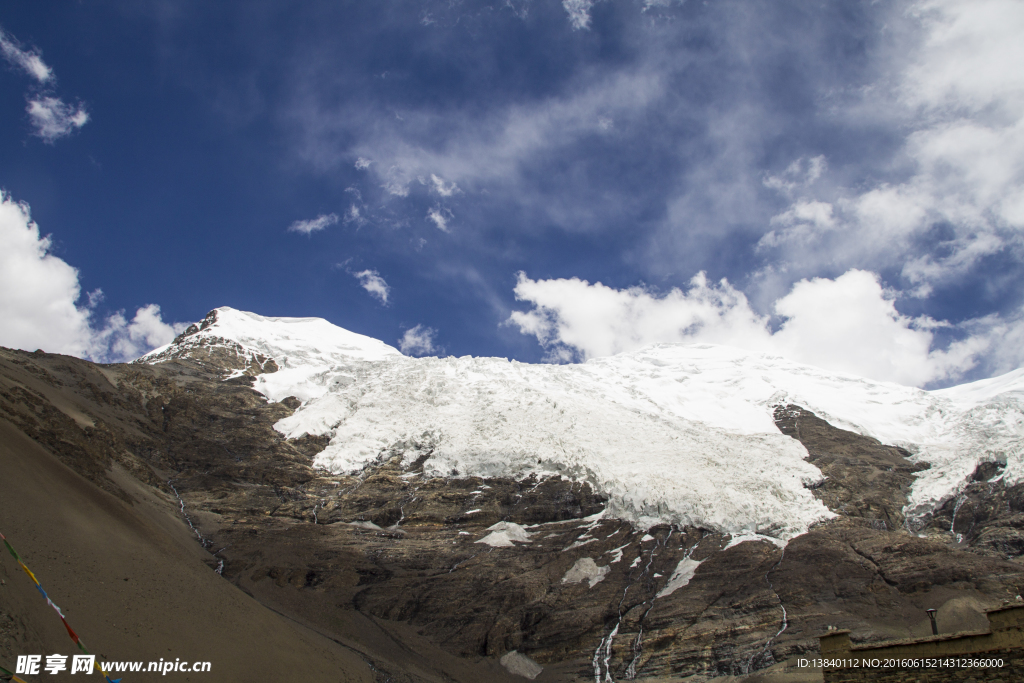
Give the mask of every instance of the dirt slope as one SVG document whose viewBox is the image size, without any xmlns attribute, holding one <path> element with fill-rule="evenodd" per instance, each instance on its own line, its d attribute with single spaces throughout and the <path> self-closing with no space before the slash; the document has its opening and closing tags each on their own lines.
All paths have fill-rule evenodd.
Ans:
<svg viewBox="0 0 1024 683">
<path fill-rule="evenodd" d="M 180 659 L 211 661 L 212 673 L 167 674 L 176 681 L 307 681 L 373 682 L 372 670 L 358 654 L 263 607 L 214 572 L 202 560 L 203 551 L 180 522 L 170 517 L 154 496 L 136 487 L 137 503 L 132 507 L 86 480 L 0 418 L 0 527 L 92 652 L 114 660 Z M 0 622 L 4 637 L 0 641 L 0 656 L 9 668 L 18 654 L 73 654 L 77 651 L 62 624 L 8 554 L 0 562 Z M 124 677 L 129 681 L 171 680 L 154 674 L 134 674 Z M 61 680 L 63 676 L 43 675 L 40 680 Z"/>
</svg>

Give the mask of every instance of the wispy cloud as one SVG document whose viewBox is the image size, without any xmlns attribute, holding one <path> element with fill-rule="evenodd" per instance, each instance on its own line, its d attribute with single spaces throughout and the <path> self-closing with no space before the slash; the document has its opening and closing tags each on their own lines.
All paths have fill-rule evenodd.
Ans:
<svg viewBox="0 0 1024 683">
<path fill-rule="evenodd" d="M 437 331 L 421 324 L 405 331 L 404 335 L 399 341 L 399 349 L 403 354 L 411 356 L 424 356 L 444 352 L 436 346 L 435 341 Z"/>
<path fill-rule="evenodd" d="M 686 0 L 644 0 L 643 12 L 645 12 L 653 8 L 666 8 L 675 3 L 682 4 Z"/>
<path fill-rule="evenodd" d="M 0 54 L 11 64 L 21 69 L 40 83 L 47 83 L 53 76 L 52 69 L 44 63 L 38 50 L 32 49 L 28 50 L 22 49 L 17 40 L 8 34 L 0 26 Z"/>
<path fill-rule="evenodd" d="M 359 280 L 361 286 L 372 296 L 385 305 L 387 304 L 390 292 L 390 288 L 386 282 L 379 274 L 376 270 L 371 270 L 367 269 L 359 272 L 353 273 L 353 276 Z"/>
<path fill-rule="evenodd" d="M 314 232 L 322 230 L 339 222 L 339 216 L 334 213 L 322 214 L 313 219 L 295 221 L 286 229 L 290 232 L 295 232 L 308 235 Z"/>
<path fill-rule="evenodd" d="M 453 182 L 446 185 L 443 179 L 432 173 L 430 177 L 431 192 L 442 197 L 451 197 L 461 192 L 458 186 Z"/>
<path fill-rule="evenodd" d="M 772 220 L 772 230 L 761 242 L 761 248 L 780 247 L 776 258 L 790 269 L 815 270 L 827 263 L 880 269 L 896 267 L 914 295 L 926 297 L 937 287 L 957 281 L 997 253 L 1015 253 L 1024 257 L 1024 74 L 1005 66 L 1023 60 L 1024 5 L 1002 0 L 936 0 L 914 4 L 912 11 L 920 19 L 922 34 L 907 63 L 895 76 L 892 88 L 869 91 L 863 107 L 896 118 L 907 132 L 895 160 L 905 171 L 899 179 L 884 178 L 860 186 L 820 192 L 813 182 L 823 173 L 811 171 L 802 183 L 790 172 L 786 178 L 770 177 L 765 184 L 793 198 L 790 206 Z"/>
<path fill-rule="evenodd" d="M 345 213 L 344 220 L 345 224 L 354 223 L 357 225 L 363 225 L 367 223 L 367 219 L 362 214 L 362 209 L 353 202 Z"/>
<path fill-rule="evenodd" d="M 81 103 L 74 106 L 69 105 L 58 98 L 50 96 L 42 96 L 29 101 L 26 111 L 35 130 L 35 134 L 46 142 L 51 143 L 70 134 L 85 125 L 90 119 L 89 114 Z"/>
<path fill-rule="evenodd" d="M 0 28 L 0 53 L 6 61 L 20 69 L 45 87 L 29 95 L 26 110 L 35 135 L 50 144 L 84 126 L 91 119 L 84 105 L 80 103 L 73 105 L 68 104 L 54 94 L 53 86 L 55 79 L 52 68 L 44 63 L 38 50 L 32 49 L 24 50 L 15 38 Z"/>
<path fill-rule="evenodd" d="M 403 120 L 376 116 L 353 148 L 346 149 L 323 143 L 338 120 L 359 121 L 366 113 L 338 112 L 316 106 L 304 108 L 301 118 L 308 136 L 304 149 L 305 157 L 319 167 L 330 168 L 343 159 L 372 157 L 377 161 L 363 169 L 372 176 L 390 199 L 416 199 L 419 186 L 425 188 L 425 194 L 447 199 L 458 196 L 479 202 L 485 190 L 492 199 L 515 197 L 516 202 L 549 216 L 550 221 L 580 226 L 579 217 L 569 218 L 565 204 L 572 196 L 553 192 L 566 179 L 538 176 L 537 162 L 549 156 L 571 158 L 575 146 L 594 136 L 608 136 L 613 119 L 617 128 L 631 128 L 650 104 L 664 93 L 661 71 L 639 67 L 603 76 L 578 88 L 537 101 L 494 108 L 481 114 L 421 109 L 403 113 Z"/>
<path fill-rule="evenodd" d="M 427 229 L 456 230 L 461 238 L 447 260 L 489 264 L 486 277 L 496 290 L 498 280 L 585 233 L 592 250 L 565 249 L 543 266 L 618 283 L 648 281 L 689 292 L 686 279 L 703 269 L 745 296 L 748 307 L 772 329 L 785 317 L 777 306 L 800 282 L 849 284 L 848 272 L 868 273 L 916 340 L 932 334 L 925 355 L 950 350 L 948 339 L 980 339 L 982 325 L 1012 324 L 1024 290 L 1012 273 L 1024 266 L 1024 73 L 1007 67 L 1023 59 L 1024 8 L 1009 0 L 933 0 L 905 3 L 861 3 L 850 11 L 833 5 L 693 3 L 644 0 L 615 7 L 617 22 L 594 21 L 606 6 L 590 0 L 566 0 L 541 17 L 534 17 L 537 41 L 523 45 L 524 59 L 510 70 L 478 43 L 445 44 L 444 58 L 461 54 L 458 84 L 427 79 L 414 62 L 389 70 L 388 79 L 405 78 L 401 92 L 367 88 L 360 96 L 343 97 L 331 64 L 306 71 L 288 113 L 299 154 L 323 173 L 353 173 L 368 199 L 358 209 L 416 234 L 401 236 L 401 244 L 419 244 Z M 552 36 L 565 37 L 564 68 L 537 81 L 525 79 L 519 69 L 551 47 Z M 587 51 L 600 40 L 623 48 L 600 61 Z M 954 376 L 934 364 L 935 371 L 910 371 L 912 378 Z M 991 344 L 983 356 L 972 356 L 978 369 L 999 353 Z M 924 313 L 950 323 L 927 329 Z M 439 22 L 428 32 L 436 41 L 444 29 Z M 499 42 L 504 26 L 489 24 Z"/>
<path fill-rule="evenodd" d="M 438 229 L 444 232 L 450 232 L 449 225 L 449 220 L 453 217 L 450 211 L 441 207 L 436 206 L 428 209 L 427 215 L 427 219 L 433 223 Z"/>
<path fill-rule="evenodd" d="M 570 22 L 574 30 L 582 30 L 589 29 L 591 21 L 591 16 L 590 11 L 596 0 L 562 0 L 563 7 L 568 14 Z"/>
</svg>

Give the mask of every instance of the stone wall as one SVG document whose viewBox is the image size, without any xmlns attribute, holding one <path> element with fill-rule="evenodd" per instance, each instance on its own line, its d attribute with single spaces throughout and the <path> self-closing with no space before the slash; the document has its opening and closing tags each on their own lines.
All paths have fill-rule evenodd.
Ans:
<svg viewBox="0 0 1024 683">
<path fill-rule="evenodd" d="M 852 646 L 848 631 L 833 631 L 819 638 L 824 683 L 858 683 L 862 681 L 885 683 L 967 683 L 1024 681 L 1024 606 L 1013 606 L 988 611 L 989 629 L 985 631 L 953 634 L 915 640 L 903 640 L 868 646 Z"/>
</svg>

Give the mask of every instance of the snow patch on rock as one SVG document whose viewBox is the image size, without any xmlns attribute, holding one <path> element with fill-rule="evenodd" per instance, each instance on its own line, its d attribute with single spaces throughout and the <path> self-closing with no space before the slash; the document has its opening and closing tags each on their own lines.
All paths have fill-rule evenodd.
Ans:
<svg viewBox="0 0 1024 683">
<path fill-rule="evenodd" d="M 560 581 L 563 583 L 573 584 L 587 580 L 591 589 L 603 580 L 610 571 L 610 566 L 598 566 L 592 558 L 580 558 L 567 572 Z"/>
<path fill-rule="evenodd" d="M 605 554 L 611 554 L 614 556 L 610 559 L 609 564 L 615 564 L 623 559 L 623 552 L 625 548 L 629 547 L 630 542 L 619 547 L 606 551 Z"/>
<path fill-rule="evenodd" d="M 509 547 L 513 546 L 514 542 L 527 543 L 532 542 L 530 538 L 530 532 L 527 532 L 524 527 L 518 524 L 509 522 L 499 522 L 486 529 L 492 533 L 474 542 L 486 544 L 493 547 Z"/>
<path fill-rule="evenodd" d="M 765 542 L 773 544 L 780 548 L 785 548 L 788 542 L 774 537 L 761 534 L 750 533 L 748 534 L 740 534 L 732 536 L 729 542 L 722 550 L 726 550 L 744 542 Z"/>
<path fill-rule="evenodd" d="M 527 656 L 514 650 L 502 656 L 499 661 L 504 668 L 512 674 L 524 677 L 531 680 L 535 679 L 543 670 L 543 667 Z"/>
<path fill-rule="evenodd" d="M 681 560 L 666 584 L 657 595 L 658 598 L 670 595 L 677 590 L 687 585 L 694 575 L 701 562 L 687 558 Z"/>
</svg>

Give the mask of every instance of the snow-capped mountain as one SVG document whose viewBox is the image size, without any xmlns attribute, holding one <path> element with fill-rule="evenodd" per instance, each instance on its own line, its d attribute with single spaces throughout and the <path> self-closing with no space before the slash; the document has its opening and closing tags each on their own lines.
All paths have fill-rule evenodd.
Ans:
<svg viewBox="0 0 1024 683">
<path fill-rule="evenodd" d="M 1024 480 L 1024 369 L 1000 377 L 933 392 L 823 370 L 782 359 L 721 346 L 666 344 L 574 365 L 535 365 L 495 358 L 410 358 L 378 340 L 352 333 L 317 318 L 271 318 L 221 307 L 166 347 L 151 352 L 136 362 L 157 363 L 211 349 L 233 353 L 245 361 L 234 374 L 257 374 L 253 387 L 275 402 L 295 395 L 303 405 L 274 427 L 289 438 L 328 434 L 331 443 L 315 457 L 316 465 L 334 472 L 355 472 L 386 454 L 402 454 L 409 464 L 428 454 L 423 471 L 437 477 L 560 475 L 589 483 L 610 498 L 608 513 L 647 526 L 662 522 L 698 526 L 736 535 L 761 534 L 784 540 L 804 532 L 814 522 L 834 516 L 807 488 L 823 477 L 799 442 L 780 433 L 773 420 L 774 407 L 795 403 L 839 427 L 908 449 L 916 461 L 930 464 L 915 481 L 906 511 L 910 517 L 924 515 L 958 492 L 983 460 L 1004 463 L 1003 480 L 1009 485 Z"/>
<path fill-rule="evenodd" d="M 4 517 L 21 541 L 39 539 L 33 557 L 88 545 L 90 562 L 125 575 L 156 611 L 173 612 L 183 575 L 198 587 L 204 571 L 233 584 L 275 613 L 306 623 L 372 661 L 373 672 L 423 681 L 512 680 L 523 671 L 543 671 L 550 680 L 710 679 L 751 674 L 818 652 L 818 636 L 839 627 L 860 643 L 932 633 L 926 609 L 936 609 L 940 633 L 986 628 L 985 610 L 1010 603 L 1024 588 L 1024 488 L 1020 448 L 1024 371 L 933 393 L 875 382 L 724 347 L 664 345 L 575 365 L 530 365 L 494 358 L 407 358 L 388 345 L 314 319 L 271 318 L 220 308 L 136 364 L 100 365 L 65 356 L 0 349 L 0 400 L 6 497 L 32 495 L 31 514 Z M 224 615 L 239 609 L 234 599 L 205 603 L 204 633 L 222 633 Z M 141 536 L 163 538 L 150 553 L 122 540 Z M 136 556 L 158 557 L 157 564 L 128 576 Z M 61 538 L 38 530 L 67 528 L 59 519 L 85 519 Z M 156 570 L 180 550 L 173 576 Z M 112 564 L 105 556 L 114 545 L 130 554 Z M 129 524 L 112 547 L 109 528 Z M 117 596 L 107 592 L 94 604 L 104 610 Z M 101 633 L 100 641 L 123 636 L 120 628 Z M 30 628 L 15 626 L 17 639 L 31 637 Z M 108 608 L 100 622 L 122 621 Z"/>
</svg>

